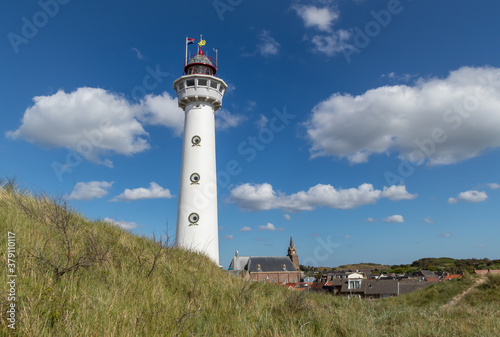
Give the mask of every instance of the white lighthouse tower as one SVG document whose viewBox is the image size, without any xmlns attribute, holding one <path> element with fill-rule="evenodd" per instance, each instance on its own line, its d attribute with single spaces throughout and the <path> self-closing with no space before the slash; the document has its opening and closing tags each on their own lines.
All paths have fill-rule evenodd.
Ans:
<svg viewBox="0 0 500 337">
<path fill-rule="evenodd" d="M 217 62 L 203 53 L 204 39 L 199 42 L 199 53 L 184 61 L 184 75 L 173 82 L 178 98 L 178 104 L 185 112 L 182 159 L 180 179 L 178 212 L 176 230 L 176 245 L 183 248 L 204 253 L 219 265 L 217 198 L 217 183 L 215 141 L 215 123 L 214 118 L 215 112 L 221 108 L 223 95 L 228 85 L 221 79 L 216 77 L 217 69 Z"/>
</svg>

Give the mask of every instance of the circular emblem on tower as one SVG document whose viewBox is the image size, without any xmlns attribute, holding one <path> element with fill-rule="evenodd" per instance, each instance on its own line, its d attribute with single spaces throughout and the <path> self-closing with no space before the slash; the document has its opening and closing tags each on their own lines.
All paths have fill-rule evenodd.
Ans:
<svg viewBox="0 0 500 337">
<path fill-rule="evenodd" d="M 198 223 L 197 223 L 199 220 L 199 215 L 196 213 L 191 213 L 188 218 L 188 219 L 190 223 L 189 227 L 190 226 L 196 225 L 197 227 Z"/>
<path fill-rule="evenodd" d="M 201 137 L 196 135 L 194 136 L 193 136 L 191 140 L 192 144 L 192 146 L 200 146 L 201 144 Z"/>
<path fill-rule="evenodd" d="M 190 180 L 192 185 L 195 184 L 199 184 L 200 176 L 198 173 L 194 173 L 190 176 Z"/>
</svg>

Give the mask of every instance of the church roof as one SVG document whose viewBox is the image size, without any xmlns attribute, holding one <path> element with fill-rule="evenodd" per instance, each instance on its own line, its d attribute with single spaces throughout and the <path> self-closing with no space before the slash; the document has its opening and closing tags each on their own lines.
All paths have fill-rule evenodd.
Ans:
<svg viewBox="0 0 500 337">
<path fill-rule="evenodd" d="M 289 257 L 282 257 L 267 256 L 263 257 L 250 257 L 246 266 L 246 269 L 250 272 L 264 272 L 283 271 L 283 263 L 285 266 L 287 271 L 298 271 L 295 267 Z M 260 270 L 258 269 L 258 265 L 260 265 Z"/>
<path fill-rule="evenodd" d="M 230 270 L 244 270 L 246 265 L 248 262 L 249 256 L 234 256 L 230 264 L 229 269 Z"/>
<path fill-rule="evenodd" d="M 287 271 L 297 271 L 297 270 L 288 256 L 281 257 L 267 256 L 258 257 L 260 256 L 234 256 L 229 266 L 229 270 L 247 270 L 250 272 L 269 272 L 284 271 L 283 266 L 284 264 Z M 260 270 L 258 269 L 258 265 L 260 265 Z"/>
</svg>

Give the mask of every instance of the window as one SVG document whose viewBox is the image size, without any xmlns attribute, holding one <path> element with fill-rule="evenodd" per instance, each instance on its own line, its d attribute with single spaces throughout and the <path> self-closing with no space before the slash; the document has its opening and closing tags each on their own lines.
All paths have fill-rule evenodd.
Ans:
<svg viewBox="0 0 500 337">
<path fill-rule="evenodd" d="M 184 82 L 180 82 L 182 83 L 179 83 L 178 88 L 178 90 L 180 90 L 184 89 Z"/>
<path fill-rule="evenodd" d="M 292 280 L 293 283 L 296 283 L 296 279 L 295 276 Z"/>
<path fill-rule="evenodd" d="M 275 277 L 274 279 L 273 277 L 272 282 L 272 283 L 276 283 L 277 282 Z"/>
<path fill-rule="evenodd" d="M 207 86 L 207 79 L 198 79 L 198 86 Z"/>
<path fill-rule="evenodd" d="M 217 87 L 218 83 L 214 81 L 211 81 L 210 83 L 210 87 L 216 89 L 217 89 Z"/>
<path fill-rule="evenodd" d="M 361 287 L 361 280 L 349 280 L 348 287 L 348 289 L 360 289 Z"/>
<path fill-rule="evenodd" d="M 223 86 L 221 86 L 223 85 L 219 86 L 219 90 L 222 94 L 223 90 Z"/>
<path fill-rule="evenodd" d="M 282 282 L 285 283 L 286 283 L 286 279 L 287 278 L 283 277 Z"/>
<path fill-rule="evenodd" d="M 186 85 L 187 87 L 194 86 L 195 84 L 195 83 L 194 79 L 190 79 L 186 80 Z"/>
</svg>

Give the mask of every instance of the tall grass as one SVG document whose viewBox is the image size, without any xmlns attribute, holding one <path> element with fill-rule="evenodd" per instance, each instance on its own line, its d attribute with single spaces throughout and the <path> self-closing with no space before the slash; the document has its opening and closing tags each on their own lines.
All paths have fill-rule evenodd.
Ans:
<svg viewBox="0 0 500 337">
<path fill-rule="evenodd" d="M 498 294 L 497 290 L 477 289 L 480 304 L 468 298 L 455 307 L 444 311 L 439 306 L 470 285 L 468 280 L 439 284 L 410 295 L 381 301 L 354 300 L 322 294 L 294 292 L 277 286 L 251 282 L 231 276 L 217 267 L 205 256 L 172 247 L 168 239 L 161 241 L 136 236 L 105 222 L 88 220 L 71 209 L 64 199 L 22 190 L 12 182 L 5 181 L 0 189 L 0 246 L 3 252 L 7 246 L 7 231 L 16 233 L 17 248 L 17 319 L 15 331 L 7 327 L 5 309 L 8 302 L 6 294 L 6 256 L 2 253 L 1 288 L 2 317 L 0 327 L 0 335 L 27 336 L 450 336 L 500 336 L 500 302 L 488 300 L 488 296 Z M 486 284 L 496 289 L 499 280 L 493 278 Z"/>
</svg>

